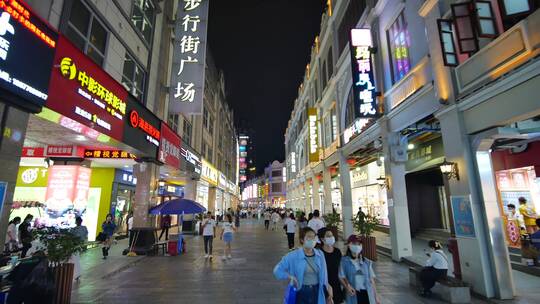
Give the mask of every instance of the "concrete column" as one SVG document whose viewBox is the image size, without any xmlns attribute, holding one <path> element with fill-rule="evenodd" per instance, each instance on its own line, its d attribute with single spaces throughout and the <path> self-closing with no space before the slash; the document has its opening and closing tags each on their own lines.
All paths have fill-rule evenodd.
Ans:
<svg viewBox="0 0 540 304">
<path fill-rule="evenodd" d="M 318 179 L 316 175 L 314 175 L 313 178 L 312 190 L 311 192 L 313 204 L 313 208 L 314 210 L 317 209 L 323 214 L 323 209 L 322 211 L 321 204 L 319 190 L 319 183 Z"/>
<path fill-rule="evenodd" d="M 388 140 L 390 133 L 387 127 L 387 120 L 383 118 L 380 121 L 383 144 L 383 150 L 385 165 L 385 174 L 389 179 L 390 188 L 387 192 L 389 218 L 392 255 L 393 261 L 399 261 L 404 257 L 412 256 L 412 246 L 410 230 L 405 174 L 405 167 L 404 163 L 397 163 L 392 160 L 390 144 Z"/>
<path fill-rule="evenodd" d="M 15 108 L 9 107 L 6 104 L 0 103 L 0 125 L 4 124 L 0 131 L 0 182 L 7 182 L 7 187 L 5 190 L 5 196 L 3 202 L 1 201 L 2 197 L 0 197 L 0 208 L 1 212 L 0 221 L 0 244 L 4 244 L 10 213 L 12 206 L 14 193 L 22 150 L 28 122 L 29 114 Z"/>
<path fill-rule="evenodd" d="M 217 188 L 214 186 L 209 186 L 208 191 L 208 211 L 212 212 L 214 214 L 217 209 L 216 204 L 216 192 Z M 222 210 L 222 212 L 225 212 L 227 210 Z"/>
<path fill-rule="evenodd" d="M 137 228 L 148 228 L 154 226 L 152 218 L 148 213 L 148 209 L 156 204 L 155 198 L 157 197 L 157 184 L 159 176 L 159 166 L 155 164 L 143 162 L 144 163 L 138 163 L 133 166 L 133 172 L 137 180 L 133 210 L 134 219 L 133 222 L 133 226 Z"/>
<path fill-rule="evenodd" d="M 331 193 L 332 195 L 331 182 L 331 174 L 329 169 L 324 167 L 323 172 L 323 177 L 324 197 L 324 209 L 325 213 L 331 213 L 333 209 L 332 198 Z"/>
<path fill-rule="evenodd" d="M 349 166 L 347 162 L 347 157 L 340 148 L 339 152 L 339 170 L 340 174 L 341 194 L 342 207 L 343 229 L 343 234 L 345 238 L 354 233 L 352 222 L 353 215 L 352 204 L 352 196 L 351 187 L 350 170 Z"/>
<path fill-rule="evenodd" d="M 191 200 L 196 201 L 197 187 L 197 181 L 193 180 L 188 180 L 184 186 L 184 198 Z"/>
<path fill-rule="evenodd" d="M 475 291 L 487 297 L 496 297 L 500 299 L 512 299 L 515 294 L 512 273 L 502 220 L 499 211 L 496 193 L 496 184 L 490 154 L 487 150 L 491 145 L 492 141 L 484 151 L 475 152 L 470 144 L 464 126 L 462 114 L 455 108 L 437 116 L 441 124 L 445 154 L 447 161 L 457 163 L 460 180 L 452 179 L 448 181 L 451 197 L 460 196 L 470 197 L 475 233 L 475 238 L 465 238 L 457 236 L 461 269 L 463 280 L 472 285 Z"/>
</svg>

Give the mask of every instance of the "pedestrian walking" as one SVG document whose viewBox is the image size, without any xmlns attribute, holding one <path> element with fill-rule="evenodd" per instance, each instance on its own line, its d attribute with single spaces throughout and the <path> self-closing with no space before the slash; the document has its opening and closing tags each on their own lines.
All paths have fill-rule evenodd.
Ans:
<svg viewBox="0 0 540 304">
<path fill-rule="evenodd" d="M 161 239 L 164 233 L 165 235 L 165 240 L 168 240 L 169 229 L 171 225 L 171 216 L 169 215 L 163 215 L 161 218 L 161 229 L 162 229 L 159 237 L 158 240 L 162 240 Z"/>
<path fill-rule="evenodd" d="M 328 280 L 333 292 L 333 302 L 337 304 L 342 303 L 344 299 L 342 287 L 339 278 L 339 272 L 342 255 L 341 251 L 338 248 L 334 247 L 335 243 L 335 237 L 332 231 L 326 228 L 321 228 L 319 231 L 318 236 L 321 242 L 321 246 L 320 248 L 324 255 L 326 263 L 327 268 Z"/>
<path fill-rule="evenodd" d="M 132 248 L 133 238 L 134 236 L 132 231 L 133 227 L 133 223 L 134 219 L 132 211 L 131 213 L 130 211 L 127 222 L 128 235 L 128 239 L 129 247 L 127 248 Z"/>
<path fill-rule="evenodd" d="M 442 249 L 442 245 L 438 241 L 434 240 L 430 240 L 428 243 L 429 248 L 429 252 L 425 254 L 430 258 L 426 262 L 425 266 L 420 273 L 420 280 L 422 284 L 422 289 L 420 293 L 423 296 L 427 297 L 431 295 L 431 289 L 435 285 L 436 281 L 445 277 L 446 277 L 448 270 L 448 259 L 446 255 Z"/>
<path fill-rule="evenodd" d="M 360 237 L 356 235 L 350 235 L 347 241 L 347 250 L 346 254 L 341 260 L 339 276 L 345 292 L 345 304 L 379 304 L 378 296 L 376 292 L 375 281 L 375 274 L 372 266 L 373 262 L 370 260 L 362 256 L 362 241 Z"/>
<path fill-rule="evenodd" d="M 240 211 L 238 208 L 235 214 L 235 227 L 238 228 L 240 227 Z"/>
<path fill-rule="evenodd" d="M 318 233 L 319 229 L 326 227 L 324 221 L 320 218 L 320 214 L 319 210 L 314 210 L 313 214 L 313 218 L 309 220 L 308 225 L 308 227 L 312 228 L 316 233 Z"/>
<path fill-rule="evenodd" d="M 70 231 L 83 242 L 87 242 L 88 240 L 88 232 L 87 227 L 82 225 L 83 219 L 79 216 L 77 216 L 75 220 L 76 224 L 76 226 Z M 81 275 L 80 254 L 81 253 L 76 253 L 71 256 L 70 261 L 70 262 L 74 264 L 74 272 L 73 277 L 74 281 L 79 281 Z"/>
<path fill-rule="evenodd" d="M 28 251 L 32 246 L 32 244 L 33 238 L 31 228 L 32 230 L 31 222 L 33 219 L 33 215 L 29 214 L 27 214 L 23 221 L 19 226 L 18 230 L 19 234 L 19 238 L 22 245 L 21 258 L 25 258 Z"/>
<path fill-rule="evenodd" d="M 289 250 L 293 250 L 294 248 L 294 238 L 297 226 L 297 224 L 293 214 L 291 213 L 284 223 L 285 223 L 284 227 L 286 232 L 288 242 L 288 246 Z"/>
<path fill-rule="evenodd" d="M 103 245 L 102 249 L 103 259 L 105 259 L 108 257 L 110 248 L 112 245 L 113 239 L 113 235 L 115 231 L 117 226 L 114 222 L 112 214 L 107 214 L 106 219 L 102 224 L 102 230 L 105 237 L 105 239 L 102 244 Z"/>
<path fill-rule="evenodd" d="M 274 210 L 271 217 L 272 223 L 272 229 L 274 232 L 277 228 L 277 224 L 281 218 L 278 212 Z"/>
<path fill-rule="evenodd" d="M 286 254 L 275 267 L 273 272 L 275 277 L 279 280 L 289 280 L 297 289 L 296 300 L 296 304 L 329 304 L 333 303 L 333 295 L 331 286 L 328 284 L 327 269 L 324 254 L 319 250 L 315 248 L 317 238 L 315 232 L 310 227 L 304 228 L 304 238 L 302 241 L 302 247 Z"/>
<path fill-rule="evenodd" d="M 205 254 L 205 258 L 209 258 L 212 259 L 213 257 L 213 240 L 215 237 L 216 227 L 216 223 L 212 218 L 211 212 L 208 212 L 202 225 L 203 230 L 204 246 Z"/>
<path fill-rule="evenodd" d="M 271 214 L 269 210 L 266 210 L 264 213 L 264 221 L 265 229 L 268 230 L 269 230 L 270 222 L 271 218 Z"/>
<path fill-rule="evenodd" d="M 8 224 L 6 235 L 5 246 L 5 251 L 9 253 L 12 252 L 17 251 L 19 248 L 19 235 L 17 227 L 21 222 L 21 218 L 17 216 L 17 217 L 13 218 Z"/>
<path fill-rule="evenodd" d="M 232 255 L 231 244 L 233 240 L 233 234 L 236 230 L 236 228 L 233 223 L 232 215 L 230 213 L 226 214 L 226 219 L 223 223 L 222 225 L 222 229 L 220 239 L 224 240 L 225 246 L 224 251 L 223 260 L 232 258 Z"/>
</svg>

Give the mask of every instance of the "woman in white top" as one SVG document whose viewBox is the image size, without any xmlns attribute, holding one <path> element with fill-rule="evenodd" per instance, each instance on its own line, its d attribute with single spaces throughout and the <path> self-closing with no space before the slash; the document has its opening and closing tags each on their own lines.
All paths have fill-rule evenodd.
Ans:
<svg viewBox="0 0 540 304">
<path fill-rule="evenodd" d="M 233 222 L 232 215 L 227 213 L 226 217 L 226 221 L 224 221 L 222 225 L 223 229 L 221 233 L 220 239 L 222 239 L 225 243 L 224 254 L 223 259 L 225 260 L 227 258 L 231 259 L 232 258 L 231 251 L 231 245 L 233 238 L 233 232 L 237 230 Z"/>
<path fill-rule="evenodd" d="M 430 240 L 428 244 L 430 248 L 431 252 L 427 254 L 429 257 L 424 268 L 422 270 L 420 274 L 420 280 L 422 284 L 423 289 L 421 292 L 421 296 L 429 296 L 431 293 L 431 289 L 435 284 L 437 280 L 441 279 L 446 277 L 448 269 L 448 259 L 446 255 L 442 249 L 442 246 L 440 242 L 434 240 Z"/>
<path fill-rule="evenodd" d="M 18 227 L 17 227 L 21 222 L 21 218 L 17 216 L 12 220 L 9 222 L 6 235 L 5 244 L 5 250 L 8 252 L 16 251 L 18 248 L 19 241 L 18 234 Z"/>
</svg>

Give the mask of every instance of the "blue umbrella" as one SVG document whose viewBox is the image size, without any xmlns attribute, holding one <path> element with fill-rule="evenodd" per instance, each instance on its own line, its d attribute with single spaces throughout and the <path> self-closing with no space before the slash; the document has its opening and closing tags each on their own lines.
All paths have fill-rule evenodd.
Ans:
<svg viewBox="0 0 540 304">
<path fill-rule="evenodd" d="M 163 203 L 154 207 L 149 210 L 149 213 L 154 215 L 165 214 L 171 215 L 190 214 L 197 214 L 205 212 L 206 208 L 200 204 L 194 201 L 186 199 L 181 198 L 179 199 L 175 199 L 163 202 Z"/>
</svg>

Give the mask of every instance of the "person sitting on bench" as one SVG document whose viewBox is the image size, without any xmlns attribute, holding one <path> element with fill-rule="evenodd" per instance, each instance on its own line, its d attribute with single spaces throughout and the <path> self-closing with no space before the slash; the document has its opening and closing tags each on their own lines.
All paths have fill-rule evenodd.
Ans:
<svg viewBox="0 0 540 304">
<path fill-rule="evenodd" d="M 446 255 L 442 249 L 442 244 L 435 240 L 430 240 L 428 244 L 430 248 L 430 252 L 425 254 L 430 258 L 426 262 L 425 267 L 421 270 L 420 275 L 420 280 L 422 284 L 421 296 L 431 296 L 431 288 L 433 288 L 437 280 L 445 278 L 447 274 L 448 268 L 448 259 Z"/>
</svg>

